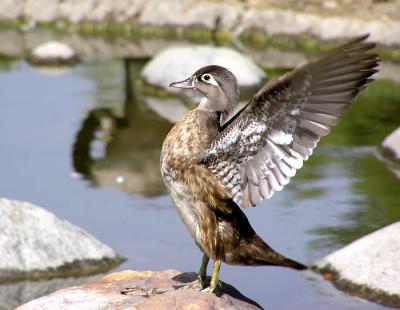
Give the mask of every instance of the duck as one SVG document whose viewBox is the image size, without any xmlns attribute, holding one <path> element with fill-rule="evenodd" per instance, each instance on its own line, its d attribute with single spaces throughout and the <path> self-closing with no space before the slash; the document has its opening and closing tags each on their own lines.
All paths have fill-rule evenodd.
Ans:
<svg viewBox="0 0 400 310">
<path fill-rule="evenodd" d="M 372 81 L 381 60 L 376 53 L 371 53 L 376 44 L 367 40 L 368 34 L 357 37 L 288 73 L 267 82 L 242 109 L 231 116 L 238 102 L 239 89 L 236 77 L 226 68 L 212 64 L 199 69 L 184 80 L 171 83 L 169 87 L 191 89 L 203 96 L 197 107 L 187 113 L 170 131 L 163 142 L 160 161 L 162 177 L 178 213 L 191 236 L 203 254 L 196 284 L 197 288 L 211 292 L 215 291 L 219 284 L 219 274 L 221 263 L 246 266 L 278 266 L 301 270 L 307 269 L 306 265 L 288 258 L 271 248 L 253 229 L 243 210 L 257 205 L 285 187 L 307 159 L 311 156 L 321 137 L 326 136 L 358 95 Z M 209 287 L 205 287 L 209 259 L 214 261 Z"/>
</svg>

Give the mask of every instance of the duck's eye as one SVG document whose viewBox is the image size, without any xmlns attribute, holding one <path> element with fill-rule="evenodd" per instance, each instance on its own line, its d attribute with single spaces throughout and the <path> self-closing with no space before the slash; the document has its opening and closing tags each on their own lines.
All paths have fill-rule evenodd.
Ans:
<svg viewBox="0 0 400 310">
<path fill-rule="evenodd" d="M 206 82 L 210 81 L 211 77 L 209 74 L 203 74 L 202 76 L 202 80 Z"/>
</svg>

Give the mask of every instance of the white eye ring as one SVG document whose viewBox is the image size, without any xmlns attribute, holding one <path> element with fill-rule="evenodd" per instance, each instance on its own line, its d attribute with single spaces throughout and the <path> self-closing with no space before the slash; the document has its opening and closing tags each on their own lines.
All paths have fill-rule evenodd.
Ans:
<svg viewBox="0 0 400 310">
<path fill-rule="evenodd" d="M 216 86 L 218 86 L 218 84 L 211 74 L 206 73 L 202 75 L 200 76 L 202 77 L 200 77 L 203 82 Z"/>
</svg>

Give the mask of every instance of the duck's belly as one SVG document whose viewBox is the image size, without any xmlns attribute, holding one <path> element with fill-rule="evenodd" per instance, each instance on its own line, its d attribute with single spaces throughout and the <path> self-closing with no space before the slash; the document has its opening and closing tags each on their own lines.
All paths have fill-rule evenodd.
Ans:
<svg viewBox="0 0 400 310">
<path fill-rule="evenodd" d="M 199 220 L 198 216 L 195 202 L 190 197 L 187 193 L 186 187 L 182 183 L 175 181 L 165 182 L 171 194 L 171 196 L 177 211 L 181 218 L 183 222 L 189 231 L 192 237 L 201 248 L 201 239 L 199 227 Z"/>
</svg>

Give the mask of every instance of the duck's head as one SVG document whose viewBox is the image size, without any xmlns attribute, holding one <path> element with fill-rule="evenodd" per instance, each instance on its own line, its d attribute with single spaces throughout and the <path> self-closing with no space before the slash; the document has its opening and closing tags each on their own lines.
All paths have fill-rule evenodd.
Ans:
<svg viewBox="0 0 400 310">
<path fill-rule="evenodd" d="M 231 71 L 223 67 L 215 65 L 212 65 L 203 67 L 198 70 L 190 77 L 182 81 L 171 83 L 170 87 L 178 88 L 195 89 L 205 96 L 200 103 L 199 108 L 207 111 L 229 113 L 233 108 L 237 101 L 239 91 L 237 81 Z"/>
</svg>

